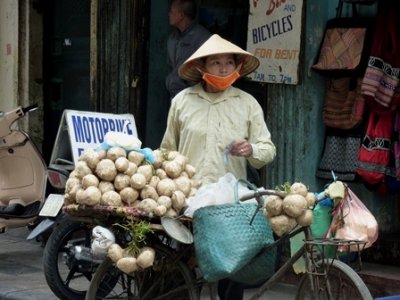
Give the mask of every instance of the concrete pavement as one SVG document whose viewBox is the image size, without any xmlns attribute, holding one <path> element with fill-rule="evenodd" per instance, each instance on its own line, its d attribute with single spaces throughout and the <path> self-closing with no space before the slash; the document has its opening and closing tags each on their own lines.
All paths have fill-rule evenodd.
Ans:
<svg viewBox="0 0 400 300">
<path fill-rule="evenodd" d="M 26 238 L 29 233 L 28 229 L 24 228 L 17 229 L 11 229 L 5 233 L 0 235 L 0 299 L 15 300 L 53 300 L 57 299 L 48 287 L 43 274 L 42 259 L 43 249 L 38 241 L 26 241 Z"/>
<path fill-rule="evenodd" d="M 57 299 L 47 285 L 43 272 L 42 261 L 43 249 L 40 242 L 34 241 L 26 241 L 29 232 L 27 228 L 20 228 L 18 229 L 11 229 L 5 233 L 0 235 L 0 300 L 53 300 Z M 366 284 L 374 297 L 381 299 L 394 299 L 389 297 L 396 295 L 400 300 L 400 268 L 392 266 L 387 266 L 364 263 L 363 268 L 360 274 Z M 261 299 L 268 299 L 281 300 L 294 299 L 296 291 L 295 283 L 297 278 L 294 279 L 289 276 L 285 282 L 276 285 L 264 295 Z M 254 291 L 251 289 L 245 291 L 245 300 L 250 298 Z M 205 290 L 202 295 L 202 300 L 205 300 L 210 298 Z"/>
<path fill-rule="evenodd" d="M 34 240 L 29 241 L 25 240 L 29 233 L 28 228 L 20 228 L 16 229 L 9 229 L 6 233 L 0 234 L 0 300 L 54 300 L 58 299 L 52 292 L 47 285 L 43 272 L 42 261 L 43 249 L 40 243 Z M 296 291 L 296 287 L 290 284 L 278 284 L 265 294 L 264 299 L 285 300 L 294 298 Z M 250 289 L 245 291 L 245 300 L 250 298 L 254 291 Z M 210 298 L 205 290 L 202 295 L 202 300 L 205 300 Z"/>
</svg>

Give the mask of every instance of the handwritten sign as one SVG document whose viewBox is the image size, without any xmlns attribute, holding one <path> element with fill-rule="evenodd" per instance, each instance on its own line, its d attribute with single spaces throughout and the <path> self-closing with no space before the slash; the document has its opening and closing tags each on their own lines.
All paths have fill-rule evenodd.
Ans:
<svg viewBox="0 0 400 300">
<path fill-rule="evenodd" d="M 86 148 L 95 148 L 103 142 L 105 134 L 110 131 L 122 132 L 130 135 L 137 136 L 137 131 L 133 114 L 115 114 L 92 112 L 83 111 L 65 110 L 63 113 L 57 137 L 55 143 L 52 155 L 51 162 L 64 157 L 67 152 L 72 151 L 72 157 L 75 164 L 77 163 L 79 157 Z M 64 149 L 69 146 L 64 143 L 65 139 L 65 129 L 67 129 L 70 146 L 71 149 Z"/>
<path fill-rule="evenodd" d="M 250 0 L 250 7 L 247 42 L 247 51 L 255 55 L 260 61 L 260 66 L 256 71 L 251 74 L 252 80 L 260 82 L 294 84 L 298 84 L 298 69 L 301 39 L 303 0 Z"/>
</svg>

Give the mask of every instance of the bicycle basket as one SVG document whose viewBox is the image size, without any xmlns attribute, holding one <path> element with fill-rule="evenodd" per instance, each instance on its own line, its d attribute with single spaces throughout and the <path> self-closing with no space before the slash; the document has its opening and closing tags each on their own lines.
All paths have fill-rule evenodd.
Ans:
<svg viewBox="0 0 400 300">
<path fill-rule="evenodd" d="M 256 285 L 265 281 L 269 278 L 275 273 L 276 265 L 276 254 L 277 250 L 275 246 L 265 249 L 255 257 L 247 264 L 241 269 L 231 276 L 229 278 L 237 282 L 238 282 L 250 285 Z M 271 243 L 274 241 L 272 239 Z"/>
<path fill-rule="evenodd" d="M 250 221 L 258 206 L 251 204 L 238 204 L 213 205 L 200 208 L 195 211 L 193 217 L 193 228 L 195 249 L 199 267 L 202 272 L 205 279 L 210 282 L 233 276 L 237 282 L 249 283 L 258 282 L 265 274 L 269 275 L 271 270 L 275 265 L 275 252 L 272 251 L 266 255 L 268 257 L 258 257 L 257 255 L 265 247 L 273 242 L 273 234 L 271 229 L 261 210 L 258 211 L 252 223 Z M 241 271 L 248 268 L 252 272 Z M 259 267 L 262 274 L 256 272 Z"/>
</svg>

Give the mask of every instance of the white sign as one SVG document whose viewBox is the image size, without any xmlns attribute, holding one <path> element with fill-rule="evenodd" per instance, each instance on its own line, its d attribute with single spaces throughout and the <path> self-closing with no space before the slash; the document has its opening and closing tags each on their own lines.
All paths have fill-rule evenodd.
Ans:
<svg viewBox="0 0 400 300">
<path fill-rule="evenodd" d="M 72 155 L 75 165 L 83 151 L 87 148 L 95 148 L 103 142 L 105 134 L 110 131 L 121 132 L 130 135 L 137 136 L 137 131 L 134 116 L 131 114 L 116 114 L 92 112 L 68 110 L 65 110 L 62 116 L 58 137 L 55 144 L 55 148 L 56 150 L 63 145 L 58 145 L 62 139 L 60 138 L 63 127 L 67 125 L 68 134 L 71 146 Z M 59 153 L 63 151 L 55 151 Z"/>
<path fill-rule="evenodd" d="M 47 198 L 39 214 L 41 216 L 56 217 L 59 212 L 61 209 L 64 203 L 64 195 L 60 194 L 50 194 Z"/>
<path fill-rule="evenodd" d="M 302 28 L 302 22 L 303 0 L 250 0 L 250 9 L 248 25 L 247 47 L 247 51 L 255 55 L 260 61 L 260 66 L 256 71 L 251 74 L 252 80 L 262 82 L 273 83 L 298 84 L 298 70 Z"/>
</svg>

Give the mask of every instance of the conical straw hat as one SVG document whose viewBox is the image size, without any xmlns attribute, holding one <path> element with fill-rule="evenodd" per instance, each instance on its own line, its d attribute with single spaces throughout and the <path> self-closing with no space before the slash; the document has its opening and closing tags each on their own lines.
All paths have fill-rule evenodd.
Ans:
<svg viewBox="0 0 400 300">
<path fill-rule="evenodd" d="M 197 68 L 203 67 L 203 62 L 202 58 L 212 55 L 219 54 L 235 54 L 237 58 L 236 64 L 242 63 L 242 67 L 239 72 L 241 77 L 247 75 L 259 67 L 259 60 L 255 56 L 232 43 L 222 38 L 218 35 L 214 34 L 197 49 L 181 66 L 179 69 L 179 75 L 182 79 L 195 82 L 201 81 L 202 75 Z"/>
</svg>

